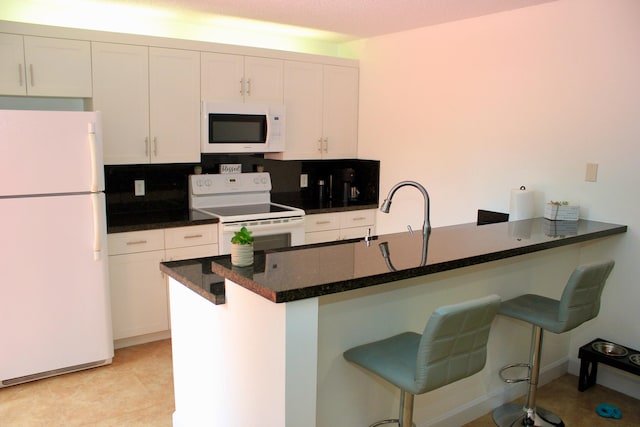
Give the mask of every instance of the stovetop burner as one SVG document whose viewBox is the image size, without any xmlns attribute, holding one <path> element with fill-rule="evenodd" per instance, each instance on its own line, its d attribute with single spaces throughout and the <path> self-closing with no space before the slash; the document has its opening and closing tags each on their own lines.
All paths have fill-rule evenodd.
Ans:
<svg viewBox="0 0 640 427">
<path fill-rule="evenodd" d="M 229 216 L 246 215 L 257 216 L 274 213 L 278 213 L 291 211 L 291 208 L 270 203 L 270 204 L 241 205 L 235 206 L 224 206 L 199 209 L 203 211 L 219 216 Z"/>
<path fill-rule="evenodd" d="M 271 188 L 270 173 L 263 172 L 261 173 L 226 174 L 216 174 L 194 175 L 189 176 L 189 203 L 191 209 L 219 218 L 220 222 L 228 222 L 251 221 L 281 218 L 299 217 L 305 214 L 303 210 L 296 208 L 271 202 L 270 192 Z"/>
</svg>

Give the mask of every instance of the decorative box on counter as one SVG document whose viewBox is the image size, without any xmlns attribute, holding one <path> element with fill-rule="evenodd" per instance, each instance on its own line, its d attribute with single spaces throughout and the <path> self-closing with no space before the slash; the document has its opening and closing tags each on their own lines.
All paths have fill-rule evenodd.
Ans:
<svg viewBox="0 0 640 427">
<path fill-rule="evenodd" d="M 543 224 L 543 228 L 545 235 L 552 237 L 561 237 L 572 236 L 577 235 L 578 229 L 578 221 L 551 220 L 545 219 Z"/>
<path fill-rule="evenodd" d="M 579 206 L 574 206 L 566 204 L 550 202 L 552 203 L 546 203 L 544 213 L 544 218 L 551 220 L 572 221 L 577 221 L 579 218 Z"/>
</svg>

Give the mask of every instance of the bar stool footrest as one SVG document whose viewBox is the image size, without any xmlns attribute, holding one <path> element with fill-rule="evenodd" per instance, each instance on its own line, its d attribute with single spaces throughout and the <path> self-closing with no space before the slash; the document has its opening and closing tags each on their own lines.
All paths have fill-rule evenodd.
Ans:
<svg viewBox="0 0 640 427">
<path fill-rule="evenodd" d="M 515 364 L 510 364 L 505 366 L 500 369 L 499 374 L 500 378 L 506 383 L 517 383 L 527 381 L 530 379 L 530 374 L 531 366 L 527 363 L 517 363 Z M 524 368 L 526 367 L 530 373 L 526 377 L 520 378 L 509 378 L 505 377 L 504 372 L 507 370 L 514 368 Z"/>
<path fill-rule="evenodd" d="M 494 410 L 493 415 L 494 424 L 499 427 L 519 427 L 524 426 L 547 427 L 565 427 L 564 422 L 556 415 L 549 411 L 539 407 L 529 411 L 521 404 L 509 403 L 501 406 Z M 528 417 L 529 413 L 535 413 L 532 419 Z"/>
<path fill-rule="evenodd" d="M 387 424 L 396 424 L 400 425 L 400 420 L 398 419 L 386 419 L 374 423 L 369 426 L 370 427 L 375 427 Z M 412 423 L 412 427 L 416 427 L 416 425 L 413 421 Z"/>
</svg>

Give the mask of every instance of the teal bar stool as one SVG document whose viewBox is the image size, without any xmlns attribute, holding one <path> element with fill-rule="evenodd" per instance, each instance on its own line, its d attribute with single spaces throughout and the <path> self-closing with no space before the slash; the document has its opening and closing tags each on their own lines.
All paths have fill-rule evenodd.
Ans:
<svg viewBox="0 0 640 427">
<path fill-rule="evenodd" d="M 607 279 L 614 266 L 614 262 L 610 260 L 578 266 L 571 275 L 559 301 L 542 296 L 531 294 L 523 295 L 502 303 L 499 310 L 500 314 L 533 324 L 529 363 L 507 365 L 500 370 L 500 378 L 509 383 L 528 381 L 529 387 L 524 405 L 509 403 L 501 406 L 493 412 L 493 419 L 497 426 L 564 426 L 563 422 L 556 414 L 536 406 L 536 395 L 539 377 L 541 350 L 544 330 L 559 334 L 573 329 L 585 322 L 596 317 L 599 312 L 601 295 Z M 516 367 L 527 367 L 529 372 L 527 378 L 513 379 L 504 377 L 504 371 Z"/>
<path fill-rule="evenodd" d="M 344 352 L 344 358 L 376 374 L 399 388 L 401 392 L 399 418 L 384 420 L 374 423 L 370 427 L 391 423 L 395 423 L 402 427 L 411 427 L 413 423 L 413 408 L 414 396 L 436 389 L 479 372 L 484 367 L 486 360 L 486 347 L 492 322 L 498 310 L 500 299 L 497 294 L 453 305 L 440 307 L 433 312 L 422 334 L 407 332 L 379 341 L 352 348 Z"/>
</svg>

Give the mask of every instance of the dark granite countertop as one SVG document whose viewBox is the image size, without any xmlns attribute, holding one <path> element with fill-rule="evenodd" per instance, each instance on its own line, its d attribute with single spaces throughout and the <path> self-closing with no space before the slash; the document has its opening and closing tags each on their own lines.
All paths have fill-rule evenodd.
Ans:
<svg viewBox="0 0 640 427">
<path fill-rule="evenodd" d="M 217 218 L 210 217 L 199 212 L 190 210 L 188 209 L 174 209 L 134 212 L 110 213 L 107 218 L 107 231 L 109 234 L 114 233 L 138 231 L 165 228 L 210 224 L 214 224 L 219 222 Z"/>
<path fill-rule="evenodd" d="M 552 221 L 541 218 L 484 225 L 479 226 L 474 223 L 434 228 L 426 241 L 420 232 L 407 232 L 377 236 L 367 242 L 362 239 L 255 252 L 254 265 L 247 267 L 232 267 L 229 255 L 161 263 L 160 270 L 216 304 L 224 303 L 224 277 L 276 303 L 299 300 L 421 276 L 582 242 L 627 232 L 627 226 L 586 220 L 572 221 Z"/>
<path fill-rule="evenodd" d="M 187 226 L 215 223 L 219 222 L 217 218 L 213 218 L 187 208 L 173 208 L 161 210 L 129 212 L 107 213 L 107 230 L 108 234 L 115 233 L 146 230 Z M 279 203 L 303 209 L 307 215 L 315 214 L 378 208 L 376 203 L 353 202 L 347 205 L 327 203 L 321 204 L 309 201 L 298 200 L 282 200 L 272 201 Z"/>
</svg>

